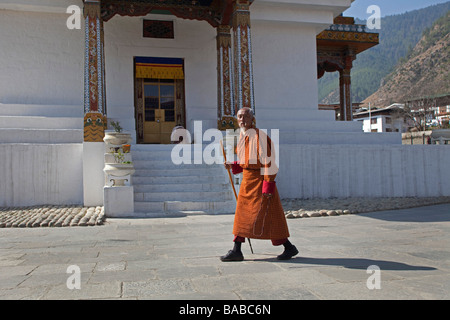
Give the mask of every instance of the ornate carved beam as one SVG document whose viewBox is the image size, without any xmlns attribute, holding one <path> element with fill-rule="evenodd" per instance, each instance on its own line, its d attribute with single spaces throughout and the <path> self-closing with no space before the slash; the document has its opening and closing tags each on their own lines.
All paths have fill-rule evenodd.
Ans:
<svg viewBox="0 0 450 320">
<path fill-rule="evenodd" d="M 214 27 L 216 27 L 221 24 L 228 5 L 229 1 L 217 0 L 128 0 L 102 0 L 101 7 L 101 14 L 103 21 L 107 21 L 117 14 L 123 16 L 144 16 L 148 14 L 153 10 L 168 10 L 175 16 L 186 19 L 206 21 Z"/>
</svg>

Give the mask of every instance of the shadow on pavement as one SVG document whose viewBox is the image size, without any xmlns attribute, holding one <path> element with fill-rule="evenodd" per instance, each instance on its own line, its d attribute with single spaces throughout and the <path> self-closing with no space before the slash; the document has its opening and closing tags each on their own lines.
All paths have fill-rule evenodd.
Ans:
<svg viewBox="0 0 450 320">
<path fill-rule="evenodd" d="M 400 209 L 396 210 L 384 211 L 368 213 L 362 213 L 357 215 L 386 221 L 405 222 L 446 222 L 450 221 L 450 204 L 441 204 L 439 205 L 427 206 L 418 208 Z"/>
<path fill-rule="evenodd" d="M 323 258 L 301 257 L 295 257 L 289 260 L 281 261 L 274 258 L 250 259 L 247 260 L 257 261 L 274 262 L 290 263 L 296 265 L 307 265 L 330 266 L 338 266 L 347 268 L 352 269 L 357 269 L 366 270 L 370 266 L 374 265 L 378 266 L 382 270 L 400 270 L 429 271 L 436 270 L 436 268 L 424 266 L 416 266 L 394 261 L 376 260 L 360 258 Z M 300 266 L 292 266 L 295 267 L 302 267 Z"/>
</svg>

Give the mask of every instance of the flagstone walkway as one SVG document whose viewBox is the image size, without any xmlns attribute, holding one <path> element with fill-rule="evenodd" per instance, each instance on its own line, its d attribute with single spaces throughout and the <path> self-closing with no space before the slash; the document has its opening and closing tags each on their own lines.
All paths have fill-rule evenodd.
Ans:
<svg viewBox="0 0 450 320">
<path fill-rule="evenodd" d="M 103 225 L 94 227 L 48 228 L 0 228 L 0 299 L 128 299 L 205 300 L 237 300 L 360 299 L 450 299 L 450 203 L 433 206 L 308 219 L 289 219 L 290 240 L 301 252 L 288 262 L 275 260 L 283 248 L 271 246 L 270 241 L 252 240 L 254 255 L 246 244 L 242 245 L 245 261 L 222 263 L 219 258 L 232 247 L 232 235 L 233 215 L 211 215 L 145 219 L 107 219 Z M 168 312 L 177 312 L 180 310 L 164 310 Z"/>
</svg>

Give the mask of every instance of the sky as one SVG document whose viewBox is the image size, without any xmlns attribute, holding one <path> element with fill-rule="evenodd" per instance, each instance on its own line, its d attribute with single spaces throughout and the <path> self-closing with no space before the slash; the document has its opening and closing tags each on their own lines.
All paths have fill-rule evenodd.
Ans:
<svg viewBox="0 0 450 320">
<path fill-rule="evenodd" d="M 436 4 L 444 3 L 450 0 L 355 0 L 350 8 L 343 13 L 344 16 L 349 16 L 362 19 L 368 19 L 372 14 L 373 12 L 367 13 L 367 8 L 372 5 L 377 5 L 380 9 L 381 13 L 381 17 L 397 14 L 400 14 L 405 12 L 423 8 Z"/>
</svg>

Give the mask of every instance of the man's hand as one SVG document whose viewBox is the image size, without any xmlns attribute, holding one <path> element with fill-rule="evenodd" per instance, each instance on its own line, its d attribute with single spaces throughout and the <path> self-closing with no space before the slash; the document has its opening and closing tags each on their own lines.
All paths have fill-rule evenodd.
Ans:
<svg viewBox="0 0 450 320">
<path fill-rule="evenodd" d="M 270 193 L 263 193 L 263 197 L 265 198 L 269 198 L 268 199 L 272 197 L 274 195 Z"/>
<path fill-rule="evenodd" d="M 232 168 L 232 163 L 228 162 L 224 162 L 224 165 L 227 170 L 231 170 Z"/>
</svg>

